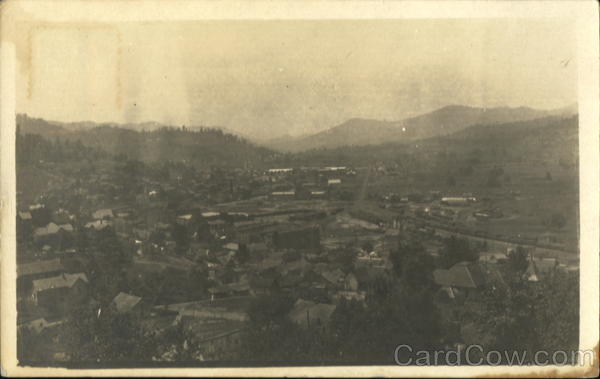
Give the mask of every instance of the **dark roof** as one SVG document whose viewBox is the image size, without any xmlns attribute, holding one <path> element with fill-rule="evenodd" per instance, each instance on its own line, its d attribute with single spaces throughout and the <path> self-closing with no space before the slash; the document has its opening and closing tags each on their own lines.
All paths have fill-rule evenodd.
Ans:
<svg viewBox="0 0 600 379">
<path fill-rule="evenodd" d="M 485 277 L 480 267 L 477 263 L 466 262 L 462 262 L 452 266 L 449 270 L 440 269 L 434 270 L 433 274 L 435 283 L 442 286 L 449 286 L 467 288 L 477 288 L 485 283 Z"/>
<path fill-rule="evenodd" d="M 223 319 L 217 319 L 210 323 L 192 316 L 182 316 L 180 321 L 184 328 L 192 334 L 194 339 L 200 343 L 208 340 L 220 338 L 240 331 L 247 326 L 245 322 Z"/>
<path fill-rule="evenodd" d="M 333 284 L 337 284 L 345 278 L 345 276 L 343 272 L 338 268 L 334 269 L 336 270 L 322 272 L 321 275 L 327 280 Z"/>
<path fill-rule="evenodd" d="M 337 306 L 330 304 L 316 303 L 309 301 L 299 299 L 295 304 L 288 316 L 292 321 L 303 326 L 307 326 L 307 318 L 310 319 L 311 324 L 320 321 L 321 325 L 326 325 L 328 322 L 331 315 L 335 310 Z"/>
<path fill-rule="evenodd" d="M 55 259 L 38 261 L 29 263 L 17 265 L 17 271 L 18 277 L 48 273 L 64 270 L 64 267 L 58 258 Z"/>
<path fill-rule="evenodd" d="M 33 291 L 38 292 L 56 288 L 69 288 L 73 286 L 77 281 L 81 280 L 87 283 L 88 281 L 87 276 L 83 273 L 79 273 L 75 274 L 64 274 L 49 278 L 34 280 L 33 283 Z"/>
</svg>

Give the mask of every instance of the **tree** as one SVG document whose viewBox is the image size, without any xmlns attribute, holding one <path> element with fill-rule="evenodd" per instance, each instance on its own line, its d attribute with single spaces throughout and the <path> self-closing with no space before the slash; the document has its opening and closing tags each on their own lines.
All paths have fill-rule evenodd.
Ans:
<svg viewBox="0 0 600 379">
<path fill-rule="evenodd" d="M 527 269 L 529 263 L 528 254 L 526 250 L 523 247 L 519 246 L 515 249 L 508 253 L 508 267 L 511 273 L 514 273 L 517 277 L 521 277 Z"/>
<path fill-rule="evenodd" d="M 103 304 L 108 304 L 119 290 L 119 288 L 125 285 L 125 273 L 133 258 L 132 251 L 125 248 L 111 227 L 107 227 L 93 233 L 90 246 L 88 253 L 90 260 L 89 277 L 94 297 Z"/>
<path fill-rule="evenodd" d="M 136 314 L 117 314 L 105 308 L 98 316 L 97 310 L 92 307 L 82 308 L 79 312 L 73 312 L 69 324 L 70 332 L 63 334 L 70 339 L 67 344 L 72 360 L 76 362 L 101 362 L 150 361 L 157 346 L 156 341 L 140 327 L 141 319 Z"/>
<path fill-rule="evenodd" d="M 251 323 L 258 328 L 267 329 L 284 324 L 287 314 L 291 309 L 293 305 L 293 300 L 288 294 L 273 294 L 258 297 L 251 303 L 248 309 L 248 315 Z"/>
<path fill-rule="evenodd" d="M 439 262 L 440 266 L 444 268 L 449 268 L 457 263 L 465 261 L 476 261 L 479 257 L 478 251 L 471 246 L 466 238 L 461 238 L 453 236 L 445 239 L 440 253 Z"/>
<path fill-rule="evenodd" d="M 480 313 L 476 314 L 475 320 L 482 332 L 489 335 L 491 339 L 489 346 L 484 346 L 485 350 L 527 351 L 527 357 L 532 358 L 535 351 L 546 351 L 551 356 L 555 350 L 572 351 L 577 350 L 579 330 L 579 299 L 578 280 L 577 275 L 557 270 L 536 283 L 530 283 L 526 281 L 510 281 L 505 285 L 486 288 L 483 294 L 483 307 Z"/>
<path fill-rule="evenodd" d="M 402 283 L 412 288 L 429 287 L 433 284 L 433 276 L 434 262 L 432 257 L 425 250 L 421 243 L 412 238 L 399 240 L 398 248 L 390 252 L 390 257 L 393 267 L 393 271 L 397 277 L 401 279 Z"/>
<path fill-rule="evenodd" d="M 326 341 L 329 345 L 326 351 L 335 361 L 370 364 L 392 364 L 394 359 L 393 354 L 396 347 L 401 344 L 408 344 L 416 350 L 436 350 L 441 339 L 440 316 L 432 300 L 433 298 L 431 291 L 427 289 L 418 290 L 400 287 L 386 297 L 368 298 L 365 305 L 353 301 L 340 303 L 332 315 L 330 325 L 331 333 Z"/>
</svg>

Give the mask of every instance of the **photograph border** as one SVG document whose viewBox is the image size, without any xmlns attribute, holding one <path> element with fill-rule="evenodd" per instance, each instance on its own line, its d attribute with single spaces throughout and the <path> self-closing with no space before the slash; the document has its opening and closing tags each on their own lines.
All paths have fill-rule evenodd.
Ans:
<svg viewBox="0 0 600 379">
<path fill-rule="evenodd" d="M 220 1 L 161 1 L 127 0 L 123 1 L 9 0 L 0 5 L 1 46 L 0 71 L 1 98 L 0 119 L 0 172 L 1 248 L 1 346 L 1 375 L 17 377 L 26 376 L 101 376 L 198 376 L 221 377 L 231 376 L 270 377 L 288 376 L 367 377 L 377 376 L 444 377 L 591 377 L 598 375 L 599 309 L 599 157 L 599 79 L 598 4 L 594 1 L 392 1 L 246 1 L 242 2 Z M 16 358 L 16 247 L 15 124 L 17 63 L 14 41 L 19 32 L 19 24 L 24 21 L 51 24 L 71 23 L 164 22 L 207 20 L 235 20 L 369 19 L 416 19 L 421 18 L 549 18 L 572 19 L 577 30 L 577 53 L 579 124 L 580 282 L 580 350 L 595 351 L 594 363 L 584 366 L 507 367 L 432 366 L 428 367 L 360 366 L 237 368 L 159 368 L 127 369 L 75 369 L 19 367 Z"/>
</svg>

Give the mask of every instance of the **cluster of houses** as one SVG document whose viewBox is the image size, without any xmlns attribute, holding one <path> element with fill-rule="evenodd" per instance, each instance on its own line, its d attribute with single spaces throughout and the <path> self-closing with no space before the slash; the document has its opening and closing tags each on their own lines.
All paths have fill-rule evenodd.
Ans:
<svg viewBox="0 0 600 379">
<path fill-rule="evenodd" d="M 328 317 L 341 299 L 364 300 L 366 291 L 377 272 L 382 270 L 382 259 L 372 252 L 349 252 L 364 262 L 349 272 L 342 271 L 321 244 L 321 230 L 318 221 L 340 210 L 335 209 L 318 211 L 287 209 L 279 211 L 228 211 L 206 208 L 189 208 L 181 211 L 158 207 L 161 202 L 152 200 L 146 210 L 128 206 L 101 207 L 81 213 L 63 208 L 54 210 L 41 203 L 18 213 L 19 233 L 28 236 L 20 245 L 18 268 L 19 310 L 19 329 L 25 328 L 38 334 L 68 325 L 69 316 L 76 307 L 85 305 L 97 308 L 98 315 L 109 313 L 134 314 L 142 319 L 142 325 L 153 334 L 181 325 L 197 333 L 194 341 L 189 341 L 189 346 L 201 346 L 197 359 L 220 359 L 237 344 L 247 323 L 244 306 L 252 297 L 268 294 L 275 290 L 289 292 L 299 300 L 289 317 L 304 326 L 326 325 Z M 189 277 L 194 272 L 204 276 L 208 287 L 192 291 L 185 287 L 190 299 L 164 298 L 157 303 L 157 294 L 142 293 L 133 287 L 111 294 L 112 301 L 107 309 L 90 295 L 95 287 L 88 263 L 93 253 L 80 251 L 79 241 L 83 234 L 93 235 L 109 228 L 133 256 L 131 262 L 119 268 L 128 281 L 150 281 L 156 276 Z M 238 308 L 235 312 L 223 312 L 218 304 L 225 301 Z M 168 360 L 174 353 L 168 348 L 158 360 Z M 211 330 L 218 324 L 219 333 L 207 335 L 201 330 Z M 298 312 L 310 316 L 298 319 Z"/>
<path fill-rule="evenodd" d="M 123 183 L 115 183 L 116 176 L 106 172 L 92 173 L 86 185 L 67 181 L 65 187 L 45 193 L 37 203 L 20 207 L 18 214 L 18 326 L 38 334 L 68 325 L 69 315 L 80 306 L 93 307 L 100 318 L 107 314 L 133 314 L 146 331 L 155 335 L 174 328 L 182 328 L 194 337 L 182 346 L 166 346 L 156 360 L 174 360 L 182 350 L 199 360 L 231 359 L 248 325 L 248 306 L 256 296 L 284 292 L 296 299 L 288 318 L 303 328 L 324 327 L 340 302 L 344 300 L 365 301 L 377 277 L 389 272 L 391 265 L 380 250 L 355 247 L 331 248 L 324 244 L 323 220 L 337 217 L 340 208 L 307 209 L 285 202 L 267 202 L 249 199 L 243 206 L 220 206 L 215 203 L 222 200 L 234 205 L 245 192 L 259 197 L 301 199 L 326 198 L 352 180 L 356 173 L 347 167 L 272 169 L 263 172 L 243 170 L 205 172 L 194 178 L 184 171 L 169 170 L 169 180 L 146 177 L 137 178 L 138 185 L 129 200 Z M 435 270 L 434 279 L 439 288 L 440 305 L 451 313 L 473 296 L 491 280 L 501 282 L 502 278 L 495 268 L 497 261 L 480 263 L 460 263 L 447 270 Z M 124 278 L 118 289 L 104 295 L 110 304 L 102 304 L 91 294 L 97 289 L 89 262 L 93 260 L 94 245 L 85 251 L 85 244 L 95 243 L 91 237 L 107 231 L 115 236 L 130 259 L 114 270 Z M 446 198 L 431 193 L 442 205 L 430 210 L 442 217 L 453 217 L 452 207 L 473 203 L 474 197 Z M 526 274 L 529 281 L 540 280 L 552 265 L 548 260 L 531 258 Z M 404 228 L 402 219 L 396 213 L 387 223 L 397 230 Z M 409 196 L 405 202 L 419 202 L 423 199 Z M 378 215 L 372 222 L 382 225 Z M 370 219 L 368 214 L 360 214 L 361 219 Z"/>
<path fill-rule="evenodd" d="M 323 199 L 336 199 L 342 189 L 347 187 L 347 181 L 353 183 L 352 179 L 356 176 L 356 171 L 350 168 L 343 166 L 332 166 L 330 167 L 311 167 L 289 168 L 274 168 L 266 171 L 267 178 L 272 187 L 269 197 L 273 200 L 300 200 Z"/>
<path fill-rule="evenodd" d="M 473 307 L 478 308 L 483 300 L 483 290 L 488 289 L 496 289 L 507 286 L 509 280 L 514 280 L 511 269 L 507 267 L 508 254 L 515 249 L 508 249 L 506 253 L 496 253 L 483 255 L 479 261 L 469 261 L 460 262 L 447 269 L 436 269 L 433 273 L 434 282 L 439 288 L 435 298 L 438 308 L 441 312 L 445 325 L 450 328 L 447 335 L 453 335 L 464 341 L 475 343 L 482 338 L 479 334 L 473 331 L 466 315 Z M 565 272 L 576 270 L 576 268 L 560 262 L 555 258 L 537 256 L 530 250 L 527 254 L 527 264 L 526 269 L 519 273 L 521 280 L 533 286 L 549 277 L 558 271 Z"/>
</svg>

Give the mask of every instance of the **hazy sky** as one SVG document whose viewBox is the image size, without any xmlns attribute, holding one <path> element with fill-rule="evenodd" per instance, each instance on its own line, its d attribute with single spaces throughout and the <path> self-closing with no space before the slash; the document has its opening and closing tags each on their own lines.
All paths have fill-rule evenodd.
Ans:
<svg viewBox="0 0 600 379">
<path fill-rule="evenodd" d="M 213 21 L 152 23 L 36 25 L 24 29 L 18 45 L 19 71 L 17 111 L 53 120 L 66 121 L 132 122 L 153 121 L 170 124 L 222 126 L 247 134 L 265 136 L 308 133 L 328 128 L 354 117 L 396 120 L 450 104 L 481 106 L 527 106 L 539 108 L 554 108 L 574 103 L 577 99 L 576 41 L 571 25 L 560 21 L 513 19 L 463 20 L 404 20 L 311 21 Z"/>
</svg>

